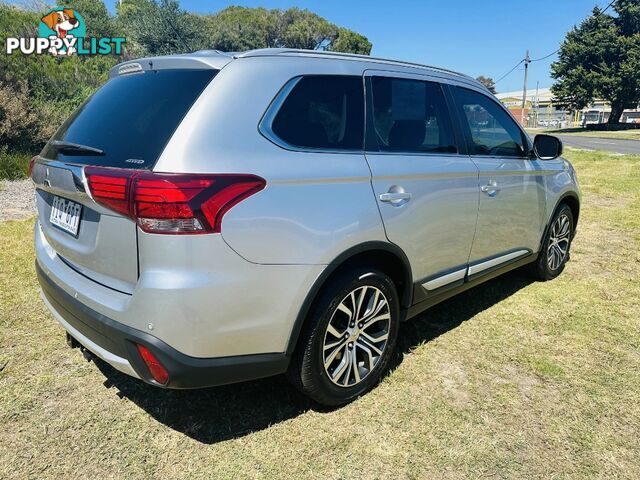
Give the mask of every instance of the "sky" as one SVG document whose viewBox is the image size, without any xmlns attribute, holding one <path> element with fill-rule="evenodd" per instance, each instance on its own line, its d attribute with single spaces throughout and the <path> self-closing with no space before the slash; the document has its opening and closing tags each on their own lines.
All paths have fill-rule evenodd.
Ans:
<svg viewBox="0 0 640 480">
<path fill-rule="evenodd" d="M 523 58 L 527 48 L 532 59 L 541 58 L 557 50 L 567 31 L 588 16 L 595 5 L 607 7 L 609 0 L 449 0 L 445 1 L 427 0 L 254 0 L 218 1 L 181 0 L 181 6 L 187 10 L 200 13 L 213 13 L 230 5 L 286 9 L 293 6 L 309 9 L 338 25 L 352 29 L 366 36 L 373 44 L 372 55 L 421 63 L 452 69 L 475 77 L 479 75 L 489 76 L 497 80 L 505 74 Z M 535 89 L 538 81 L 540 88 L 549 87 L 553 82 L 549 75 L 550 64 L 557 57 L 553 55 L 547 59 L 530 64 L 528 88 Z M 522 65 L 497 84 L 498 92 L 522 90 L 524 70 Z M 113 12 L 116 0 L 106 0 L 107 7 Z"/>
</svg>

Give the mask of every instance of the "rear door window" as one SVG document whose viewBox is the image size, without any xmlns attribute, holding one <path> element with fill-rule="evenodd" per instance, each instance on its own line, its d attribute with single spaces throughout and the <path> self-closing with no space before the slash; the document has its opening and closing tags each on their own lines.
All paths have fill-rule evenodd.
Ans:
<svg viewBox="0 0 640 480">
<path fill-rule="evenodd" d="M 523 157 L 528 153 L 522 132 L 514 120 L 496 102 L 485 95 L 465 88 L 457 87 L 454 90 L 457 105 L 470 141 L 471 155 Z"/>
<path fill-rule="evenodd" d="M 418 80 L 375 76 L 371 80 L 373 100 L 373 122 L 379 148 L 383 151 L 427 153 L 456 153 L 457 149 L 447 106 L 441 87 L 438 83 Z"/>
<path fill-rule="evenodd" d="M 362 76 L 352 76 L 322 75 L 320 76 L 306 76 L 299 79 L 283 103 L 275 117 L 271 126 L 273 133 L 287 144 L 297 147 L 327 150 L 362 150 L 364 135 L 364 94 Z"/>
<path fill-rule="evenodd" d="M 153 167 L 170 138 L 194 102 L 218 71 L 209 69 L 196 70 L 179 69 L 150 71 L 119 76 L 111 79 L 70 116 L 51 139 L 82 145 L 103 151 L 102 155 L 90 154 L 83 150 L 61 149 L 49 142 L 41 154 L 46 158 L 78 163 L 115 167 L 149 169 Z"/>
</svg>

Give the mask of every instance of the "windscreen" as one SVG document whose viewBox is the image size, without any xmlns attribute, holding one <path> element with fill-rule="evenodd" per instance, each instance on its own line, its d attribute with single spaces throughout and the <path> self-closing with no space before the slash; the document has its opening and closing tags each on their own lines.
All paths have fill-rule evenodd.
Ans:
<svg viewBox="0 0 640 480">
<path fill-rule="evenodd" d="M 41 154 L 44 158 L 74 163 L 126 168 L 151 169 L 158 159 L 168 141 L 194 102 L 218 71 L 210 69 L 193 70 L 181 69 L 177 70 L 160 70 L 124 75 L 111 79 L 69 117 L 44 148 Z"/>
</svg>

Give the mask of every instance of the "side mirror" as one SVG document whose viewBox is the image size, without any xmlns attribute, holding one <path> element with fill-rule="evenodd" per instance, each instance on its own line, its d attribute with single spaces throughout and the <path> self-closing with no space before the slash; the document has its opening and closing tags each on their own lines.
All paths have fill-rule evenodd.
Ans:
<svg viewBox="0 0 640 480">
<path fill-rule="evenodd" d="M 563 149 L 562 141 L 558 138 L 550 135 L 540 134 L 535 136 L 533 148 L 535 153 L 540 160 L 552 160 L 562 155 Z"/>
</svg>

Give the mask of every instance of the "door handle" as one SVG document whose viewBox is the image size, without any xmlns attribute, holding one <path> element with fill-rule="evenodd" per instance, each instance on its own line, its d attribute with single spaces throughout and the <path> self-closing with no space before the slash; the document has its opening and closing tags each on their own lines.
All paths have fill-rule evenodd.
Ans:
<svg viewBox="0 0 640 480">
<path fill-rule="evenodd" d="M 496 195 L 501 189 L 501 188 L 497 183 L 495 180 L 490 180 L 489 184 L 481 186 L 481 191 L 488 194 L 488 196 L 492 197 Z"/>
<path fill-rule="evenodd" d="M 409 201 L 412 197 L 411 193 L 405 192 L 386 192 L 388 193 L 383 193 L 379 195 L 379 199 L 384 202 L 396 203 L 400 201 Z"/>
</svg>

